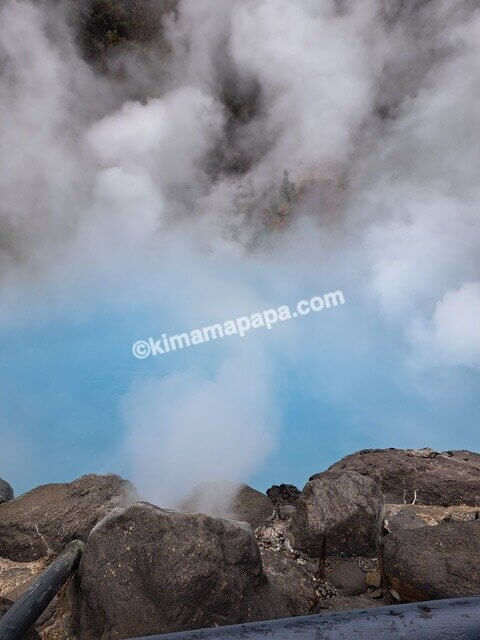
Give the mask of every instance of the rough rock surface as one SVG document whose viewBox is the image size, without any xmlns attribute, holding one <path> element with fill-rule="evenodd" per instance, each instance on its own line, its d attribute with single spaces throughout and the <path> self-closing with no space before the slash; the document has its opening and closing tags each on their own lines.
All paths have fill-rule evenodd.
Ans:
<svg viewBox="0 0 480 640">
<path fill-rule="evenodd" d="M 118 50 L 128 46 L 132 54 L 134 48 L 142 44 L 151 43 L 162 36 L 162 20 L 167 13 L 175 10 L 178 0 L 137 0 L 133 2 L 126 2 L 122 0 L 90 0 L 90 2 L 78 2 L 70 3 L 70 9 L 75 8 L 80 14 L 74 17 L 75 24 L 80 26 L 79 35 L 84 54 L 87 60 L 99 61 Z"/>
<path fill-rule="evenodd" d="M 228 520 L 216 519 L 203 514 L 189 514 L 166 511 L 144 503 L 136 503 L 124 509 L 117 509 L 103 520 L 91 533 L 80 565 L 77 586 L 77 627 L 79 640 L 108 640 L 288 616 L 290 612 L 288 604 L 264 575 L 259 548 L 249 525 Z"/>
<path fill-rule="evenodd" d="M 14 495 L 12 487 L 4 480 L 0 478 L 0 504 L 4 503 L 14 498 Z"/>
<path fill-rule="evenodd" d="M 92 527 L 112 509 L 129 501 L 134 493 L 134 488 L 130 483 L 115 475 L 100 476 L 96 475 L 89 475 L 69 483 L 44 485 L 2 505 L 0 509 L 0 556 L 18 561 L 31 561 L 62 550 L 66 543 L 76 538 L 86 540 Z"/>
<path fill-rule="evenodd" d="M 271 499 L 245 485 L 215 486 L 197 493 L 191 511 L 213 512 L 230 520 L 166 511 L 141 503 L 115 508 L 131 500 L 132 485 L 115 476 L 88 476 L 70 484 L 45 486 L 0 505 L 0 553 L 14 559 L 0 558 L 0 614 L 15 601 L 72 537 L 87 537 L 93 527 L 73 593 L 70 584 L 65 586 L 40 618 L 31 637 L 37 640 L 110 640 L 160 632 L 270 618 L 391 605 L 401 599 L 408 601 L 479 594 L 480 508 L 476 479 L 480 456 L 466 452 L 437 453 L 426 449 L 415 451 L 369 451 L 351 455 L 323 474 L 316 474 L 301 494 L 289 484 L 270 488 Z M 372 555 L 377 536 L 382 540 L 379 557 Z M 383 504 L 384 495 L 395 503 Z M 432 499 L 439 504 L 421 504 Z M 358 472 L 348 466 L 354 461 Z"/>
<path fill-rule="evenodd" d="M 15 562 L 4 558 L 0 558 L 0 595 L 12 601 L 16 601 L 24 592 L 36 578 L 46 567 L 48 563 L 45 558 L 38 560 L 34 562 L 24 563 Z"/>
<path fill-rule="evenodd" d="M 463 522 L 478 519 L 480 512 L 480 506 L 476 507 L 464 505 L 458 505 L 450 507 L 416 505 L 402 505 L 394 504 L 385 506 L 385 517 L 383 526 L 385 531 L 390 532 L 394 532 L 409 529 L 420 528 L 426 526 L 434 526 L 443 522 Z"/>
<path fill-rule="evenodd" d="M 254 528 L 264 525 L 268 520 L 272 518 L 274 514 L 274 506 L 270 499 L 264 494 L 246 485 L 242 485 L 235 494 L 231 504 L 232 514 L 235 519 L 247 522 Z"/>
<path fill-rule="evenodd" d="M 453 597 L 471 596 L 480 594 L 480 520 L 474 520 L 467 522 L 454 522 L 401 531 L 397 533 L 388 534 L 384 539 L 382 547 L 382 571 L 384 579 L 389 588 L 398 595 L 401 600 L 414 601 Z"/>
<path fill-rule="evenodd" d="M 262 559 L 264 571 L 266 575 L 271 583 L 286 602 L 290 617 L 293 616 L 305 615 L 313 612 L 316 601 L 315 584 L 311 574 L 306 567 L 299 563 L 297 559 L 288 553 L 269 550 L 262 550 Z"/>
<path fill-rule="evenodd" d="M 346 561 L 338 556 L 326 558 L 324 576 L 324 580 L 317 579 L 317 592 L 319 599 L 315 612 L 320 613 L 326 613 L 368 608 L 396 604 L 395 600 L 389 591 L 378 587 L 378 581 L 368 584 L 366 576 L 380 576 L 378 558 L 374 557 L 356 557 L 355 562 L 362 571 L 364 580 L 367 584 L 367 592 L 351 596 L 347 595 L 338 587 L 334 586 L 335 579 L 335 569 Z"/>
<path fill-rule="evenodd" d="M 278 517 L 282 519 L 286 519 L 292 516 L 295 511 L 296 504 L 301 493 L 299 489 L 293 485 L 283 484 L 279 485 L 274 485 L 267 490 L 267 495 L 274 505 Z"/>
<path fill-rule="evenodd" d="M 347 596 L 353 596 L 362 594 L 367 591 L 366 579 L 366 575 L 361 569 L 358 564 L 352 561 L 342 561 L 335 566 L 330 573 L 329 580 L 333 586 L 337 588 L 342 595 Z"/>
<path fill-rule="evenodd" d="M 464 451 L 452 451 L 439 453 L 430 449 L 412 450 L 384 449 L 380 450 L 365 450 L 348 456 L 333 465 L 329 470 L 353 470 L 370 477 L 380 485 L 385 495 L 385 501 L 389 503 L 403 503 L 448 506 L 465 504 L 474 506 L 480 504 L 480 454 Z"/>
<path fill-rule="evenodd" d="M 320 557 L 326 547 L 326 554 L 367 555 L 375 551 L 383 517 L 383 498 L 381 490 L 373 480 L 354 471 L 328 471 L 315 477 L 307 483 L 297 503 L 296 510 L 289 525 L 289 538 L 293 547 L 300 549 L 315 557 Z"/>
<path fill-rule="evenodd" d="M 71 601 L 67 584 L 52 601 L 36 623 L 35 628 L 27 638 L 46 640 L 75 640 L 71 624 Z M 1 602 L 3 598 L 8 605 L 16 601 L 47 566 L 49 561 L 45 558 L 34 562 L 26 563 L 15 562 L 4 558 L 0 558 L 0 617 L 2 610 Z"/>
<path fill-rule="evenodd" d="M 258 529 L 255 533 L 261 550 L 265 572 L 272 581 L 278 576 L 281 580 L 276 584 L 284 596 L 293 595 L 296 604 L 300 605 L 300 616 L 318 612 L 331 612 L 352 609 L 358 609 L 391 604 L 394 600 L 389 593 L 379 589 L 379 583 L 369 584 L 369 595 L 345 596 L 332 584 L 332 573 L 343 559 L 337 556 L 326 557 L 323 563 L 291 548 L 286 537 L 288 522 L 278 518 L 264 527 Z M 356 557 L 356 561 L 362 573 L 362 583 L 365 583 L 368 574 L 380 577 L 378 570 L 378 557 Z M 296 610 L 292 606 L 292 612 Z"/>
<path fill-rule="evenodd" d="M 214 483 L 204 483 L 195 488 L 187 498 L 180 505 L 181 510 L 190 513 L 198 512 L 217 517 L 228 518 L 249 523 L 254 529 L 267 523 L 274 516 L 274 506 L 271 500 L 264 494 L 245 484 L 236 485 L 225 483 L 221 485 Z"/>
<path fill-rule="evenodd" d="M 72 613 L 73 605 L 73 600 L 71 592 L 71 579 L 61 590 L 36 623 L 36 631 L 42 640 L 77 640 L 74 630 Z"/>
</svg>

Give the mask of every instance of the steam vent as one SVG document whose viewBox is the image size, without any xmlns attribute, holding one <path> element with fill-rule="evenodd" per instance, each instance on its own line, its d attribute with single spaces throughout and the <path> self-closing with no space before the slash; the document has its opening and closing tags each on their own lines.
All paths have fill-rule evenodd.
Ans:
<svg viewBox="0 0 480 640">
<path fill-rule="evenodd" d="M 301 492 L 289 484 L 275 485 L 264 494 L 246 485 L 213 486 L 202 484 L 173 511 L 140 500 L 132 485 L 119 477 L 90 475 L 66 484 L 47 484 L 3 503 L 0 508 L 0 581 L 2 612 L 6 612 L 72 539 L 81 538 L 87 543 L 77 573 L 57 594 L 45 615 L 38 620 L 30 637 L 92 640 L 105 637 L 117 639 L 289 617 L 370 608 L 436 599 L 475 596 L 480 588 L 477 560 L 480 549 L 480 454 L 465 451 L 401 450 L 363 450 L 312 476 Z"/>
</svg>

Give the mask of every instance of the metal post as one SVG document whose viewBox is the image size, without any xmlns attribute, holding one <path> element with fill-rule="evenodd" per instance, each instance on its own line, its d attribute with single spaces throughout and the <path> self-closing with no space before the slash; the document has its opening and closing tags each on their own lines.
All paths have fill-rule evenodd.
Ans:
<svg viewBox="0 0 480 640">
<path fill-rule="evenodd" d="M 84 543 L 76 540 L 67 545 L 65 549 L 5 614 L 0 620 L 0 640 L 21 640 L 26 632 L 30 629 L 77 567 L 84 550 Z"/>
</svg>

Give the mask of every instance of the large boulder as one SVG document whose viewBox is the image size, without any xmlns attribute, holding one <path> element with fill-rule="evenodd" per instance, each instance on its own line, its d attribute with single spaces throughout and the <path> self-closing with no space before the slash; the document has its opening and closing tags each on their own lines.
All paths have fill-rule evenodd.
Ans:
<svg viewBox="0 0 480 640">
<path fill-rule="evenodd" d="M 12 487 L 4 480 L 0 478 L 0 504 L 1 504 L 8 501 L 13 499 L 14 495 Z"/>
<path fill-rule="evenodd" d="M 382 449 L 380 450 L 366 450 L 347 456 L 332 466 L 329 470 L 352 470 L 372 478 L 379 484 L 385 495 L 385 501 L 391 503 L 413 503 L 425 505 L 480 505 L 480 455 L 467 451 L 451 451 L 439 453 L 429 449 L 412 450 Z"/>
<path fill-rule="evenodd" d="M 402 601 L 421 601 L 440 598 L 471 596 L 480 594 L 480 520 L 474 520 L 467 522 L 455 522 L 404 530 L 386 535 L 382 545 L 381 563 L 384 580 L 387 585 Z"/>
<path fill-rule="evenodd" d="M 384 506 L 382 492 L 373 480 L 354 471 L 328 471 L 315 477 L 306 484 L 297 502 L 296 509 L 289 526 L 289 539 L 292 546 L 306 552 L 314 557 L 322 557 L 325 547 L 327 555 L 369 555 L 375 551 L 380 532 Z"/>
<path fill-rule="evenodd" d="M 248 522 L 254 529 L 267 523 L 274 515 L 274 507 L 272 502 L 265 494 L 258 491 L 247 485 L 243 484 L 238 488 L 233 497 L 231 504 L 232 514 L 235 519 Z"/>
<path fill-rule="evenodd" d="M 70 541 L 76 538 L 85 540 L 96 523 L 115 507 L 126 504 L 135 493 L 133 485 L 116 475 L 99 476 L 89 475 L 69 483 L 44 485 L 2 505 L 0 512 L 0 556 L 17 561 L 31 561 L 60 551 Z"/>
<path fill-rule="evenodd" d="M 76 623 L 79 640 L 109 640 L 231 624 L 290 615 L 288 603 L 268 580 L 263 572 L 260 552 L 251 527 L 243 523 L 215 518 L 202 514 L 189 514 L 163 510 L 145 503 L 135 503 L 123 509 L 117 509 L 96 526 L 90 535 L 79 569 L 77 581 Z"/>
<path fill-rule="evenodd" d="M 254 529 L 267 523 L 274 516 L 274 506 L 271 500 L 264 494 L 245 484 L 234 484 L 226 482 L 220 483 L 205 483 L 198 485 L 180 505 L 181 510 L 190 513 L 203 513 L 216 517 L 228 518 L 249 523 Z"/>
</svg>

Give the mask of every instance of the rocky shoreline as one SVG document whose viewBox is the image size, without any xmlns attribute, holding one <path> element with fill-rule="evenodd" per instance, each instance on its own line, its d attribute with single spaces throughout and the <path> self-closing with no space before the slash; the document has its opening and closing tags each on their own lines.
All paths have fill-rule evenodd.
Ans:
<svg viewBox="0 0 480 640">
<path fill-rule="evenodd" d="M 87 475 L 71 483 L 43 485 L 15 499 L 9 484 L 0 479 L 0 617 L 72 538 L 86 540 L 86 549 L 77 574 L 61 591 L 38 622 L 30 637 L 54 640 L 114 640 L 143 635 L 285 617 L 451 597 L 480 594 L 478 559 L 480 552 L 480 454 L 465 451 L 401 450 L 363 450 L 312 476 L 302 491 L 291 485 L 273 486 L 265 495 L 245 485 L 233 487 L 225 510 L 204 501 L 212 487 L 201 486 L 185 499 L 178 511 L 164 510 L 140 500 L 132 485 L 118 476 Z"/>
</svg>

